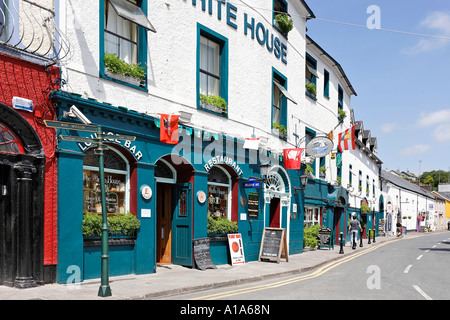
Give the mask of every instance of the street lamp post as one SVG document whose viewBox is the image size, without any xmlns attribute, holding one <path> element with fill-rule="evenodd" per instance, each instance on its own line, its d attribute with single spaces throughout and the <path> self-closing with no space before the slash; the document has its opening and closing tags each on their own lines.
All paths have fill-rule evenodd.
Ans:
<svg viewBox="0 0 450 320">
<path fill-rule="evenodd" d="M 107 213 L 106 208 L 106 198 L 104 172 L 104 155 L 103 151 L 107 149 L 103 144 L 102 140 L 99 140 L 97 149 L 95 151 L 99 158 L 99 170 L 100 180 L 101 196 L 102 218 L 102 224 L 101 228 L 102 234 L 102 241 L 101 264 L 101 284 L 98 292 L 98 296 L 103 297 L 107 297 L 112 295 L 110 286 L 109 285 L 109 258 L 108 235 Z M 98 130 L 99 137 L 102 132 L 99 125 Z"/>
</svg>

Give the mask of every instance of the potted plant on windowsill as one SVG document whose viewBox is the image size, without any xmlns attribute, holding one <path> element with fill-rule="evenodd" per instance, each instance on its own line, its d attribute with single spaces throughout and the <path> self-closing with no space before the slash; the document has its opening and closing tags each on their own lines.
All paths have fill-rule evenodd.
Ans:
<svg viewBox="0 0 450 320">
<path fill-rule="evenodd" d="M 317 94 L 316 88 L 316 84 L 315 86 L 314 84 L 310 82 L 306 82 L 305 85 L 306 92 L 315 98 Z"/>
<path fill-rule="evenodd" d="M 283 125 L 277 123 L 273 123 L 273 128 L 272 130 L 274 134 L 279 136 L 281 138 L 285 139 L 287 136 L 287 128 Z"/>
<path fill-rule="evenodd" d="M 200 94 L 200 106 L 204 109 L 212 111 L 216 113 L 223 114 L 227 114 L 228 109 L 227 102 L 221 97 L 211 95 L 207 96 L 202 94 Z"/>
<path fill-rule="evenodd" d="M 105 66 L 105 75 L 111 78 L 134 85 L 142 87 L 145 86 L 145 68 L 137 64 L 129 64 L 122 60 L 117 56 L 113 54 L 105 54 L 104 58 Z"/>
<path fill-rule="evenodd" d="M 281 13 L 279 14 L 277 14 L 274 18 L 276 22 L 276 25 L 281 32 L 285 35 L 287 35 L 293 28 L 293 23 L 292 19 L 287 15 L 289 14 Z"/>
<path fill-rule="evenodd" d="M 346 112 L 344 110 L 340 109 L 338 109 L 338 117 L 341 123 L 346 117 Z"/>
<path fill-rule="evenodd" d="M 325 166 L 321 166 L 319 170 L 319 177 L 321 178 L 325 178 L 326 176 L 326 166 L 324 165 Z"/>
</svg>

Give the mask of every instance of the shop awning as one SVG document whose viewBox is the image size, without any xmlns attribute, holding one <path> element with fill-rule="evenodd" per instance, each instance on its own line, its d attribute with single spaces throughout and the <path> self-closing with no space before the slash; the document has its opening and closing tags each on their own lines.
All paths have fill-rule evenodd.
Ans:
<svg viewBox="0 0 450 320">
<path fill-rule="evenodd" d="M 275 81 L 272 82 L 278 87 L 281 92 L 287 99 L 291 101 L 295 104 L 297 104 L 297 103 L 288 92 L 282 85 Z"/>
<path fill-rule="evenodd" d="M 157 32 L 141 8 L 126 0 L 108 0 L 116 12 L 118 16 L 122 18 L 130 21 L 144 28 L 153 32 Z"/>
</svg>

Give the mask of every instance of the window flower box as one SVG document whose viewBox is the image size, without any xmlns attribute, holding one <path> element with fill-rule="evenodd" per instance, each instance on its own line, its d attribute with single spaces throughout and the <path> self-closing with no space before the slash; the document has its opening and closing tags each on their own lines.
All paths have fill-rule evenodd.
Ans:
<svg viewBox="0 0 450 320">
<path fill-rule="evenodd" d="M 227 114 L 228 107 L 226 102 L 223 98 L 215 96 L 206 96 L 202 94 L 200 94 L 200 107 L 207 110 L 220 114 Z"/>
<path fill-rule="evenodd" d="M 129 64 L 122 60 L 114 54 L 105 54 L 104 58 L 105 68 L 105 75 L 111 78 L 137 86 L 141 87 L 145 86 L 145 67 L 141 66 L 137 64 Z"/>
</svg>

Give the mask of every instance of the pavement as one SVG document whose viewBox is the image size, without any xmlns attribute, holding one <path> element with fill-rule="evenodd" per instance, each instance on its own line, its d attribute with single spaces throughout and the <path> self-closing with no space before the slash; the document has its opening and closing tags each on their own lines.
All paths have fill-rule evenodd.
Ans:
<svg viewBox="0 0 450 320">
<path fill-rule="evenodd" d="M 358 247 L 353 251 L 349 244 L 343 247 L 344 253 L 340 254 L 340 246 L 336 246 L 332 249 L 325 248 L 313 250 L 305 249 L 304 253 L 288 256 L 288 262 L 282 258 L 280 263 L 252 261 L 238 266 L 220 265 L 215 269 L 198 270 L 175 265 L 158 265 L 156 273 L 144 275 L 127 275 L 108 278 L 112 293 L 111 297 L 98 297 L 98 291 L 100 284 L 100 279 L 87 280 L 77 284 L 52 284 L 26 289 L 20 289 L 0 286 L 0 300 L 144 300 L 163 299 L 168 296 L 197 291 L 236 285 L 307 272 L 326 264 L 375 247 L 388 241 L 402 240 L 419 236 L 436 234 L 436 232 L 430 233 L 422 233 L 408 232 L 408 234 L 398 238 L 394 236 L 377 237 L 375 243 L 368 244 L 368 240 L 363 240 L 363 247 Z"/>
</svg>

